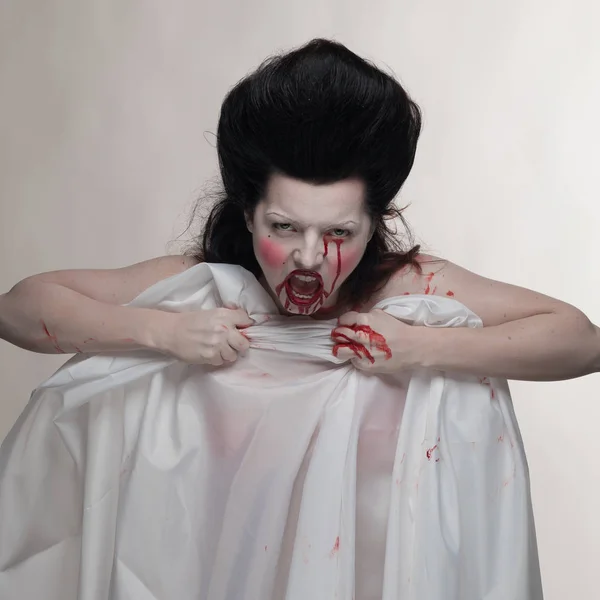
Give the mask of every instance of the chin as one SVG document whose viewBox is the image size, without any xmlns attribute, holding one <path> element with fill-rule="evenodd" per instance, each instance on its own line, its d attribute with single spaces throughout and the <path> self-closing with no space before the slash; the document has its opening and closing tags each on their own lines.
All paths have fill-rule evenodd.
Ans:
<svg viewBox="0 0 600 600">
<path fill-rule="evenodd" d="M 293 304 L 289 304 L 288 308 L 282 307 L 282 311 L 286 314 L 291 315 L 295 315 L 310 316 L 316 314 L 322 308 L 321 305 L 317 305 L 308 307 L 300 306 L 296 306 Z"/>
</svg>

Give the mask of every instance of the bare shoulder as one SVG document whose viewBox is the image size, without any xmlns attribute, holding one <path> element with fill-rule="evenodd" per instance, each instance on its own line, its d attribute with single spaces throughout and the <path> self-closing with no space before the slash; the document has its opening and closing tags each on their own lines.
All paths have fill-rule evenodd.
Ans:
<svg viewBox="0 0 600 600">
<path fill-rule="evenodd" d="M 477 314 L 485 325 L 496 325 L 529 317 L 537 314 L 552 313 L 577 310 L 571 306 L 556 299 L 526 288 L 495 280 L 475 273 L 445 259 L 429 255 L 419 256 L 420 271 L 412 266 L 399 270 L 389 281 L 377 296 L 377 301 L 396 296 L 415 294 L 424 294 L 454 298 Z"/>
<path fill-rule="evenodd" d="M 397 271 L 380 291 L 373 300 L 373 304 L 390 297 L 414 294 L 443 295 L 452 297 L 454 293 L 450 287 L 448 279 L 448 272 L 452 270 L 454 265 L 445 259 L 427 254 L 420 254 L 417 259 L 420 269 L 413 265 L 409 265 Z"/>
<path fill-rule="evenodd" d="M 23 281 L 33 281 L 53 283 L 66 287 L 84 295 L 99 301 L 112 304 L 124 304 L 129 302 L 146 289 L 159 281 L 180 273 L 198 264 L 197 260 L 191 256 L 173 255 L 154 258 L 119 268 L 109 269 L 78 269 L 54 271 L 37 274 Z"/>
</svg>

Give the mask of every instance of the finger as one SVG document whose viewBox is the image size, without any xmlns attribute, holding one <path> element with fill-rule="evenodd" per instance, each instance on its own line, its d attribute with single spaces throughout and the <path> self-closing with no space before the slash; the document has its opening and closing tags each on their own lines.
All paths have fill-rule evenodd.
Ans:
<svg viewBox="0 0 600 600">
<path fill-rule="evenodd" d="M 353 311 L 341 316 L 338 320 L 338 325 L 351 326 L 349 327 L 356 326 L 368 325 L 370 318 L 370 313 L 360 313 Z"/>
<path fill-rule="evenodd" d="M 331 333 L 331 337 L 335 340 L 355 341 L 359 341 L 360 332 L 348 327 L 335 327 Z"/>
<path fill-rule="evenodd" d="M 370 349 L 371 347 L 371 341 L 369 336 L 366 332 L 345 327 L 338 327 L 333 330 L 331 335 L 335 342 L 339 342 L 358 343 Z"/>
<path fill-rule="evenodd" d="M 373 363 L 367 359 L 361 359 L 354 357 L 350 361 L 356 368 L 362 371 L 368 371 L 373 369 Z"/>
<path fill-rule="evenodd" d="M 239 352 L 244 352 L 248 350 L 250 346 L 250 342 L 248 337 L 246 333 L 236 330 L 229 330 L 228 337 L 228 344 L 235 350 Z"/>
<path fill-rule="evenodd" d="M 335 345 L 332 351 L 334 356 L 350 358 L 364 359 L 372 363 L 375 361 L 369 350 L 362 345 L 355 342 L 343 342 Z"/>
<path fill-rule="evenodd" d="M 255 323 L 244 309 L 238 308 L 239 309 L 231 310 L 228 321 L 233 325 L 237 327 L 249 327 Z"/>
<path fill-rule="evenodd" d="M 223 359 L 220 354 L 216 354 L 218 355 L 213 356 L 206 361 L 209 364 L 213 366 L 221 366 L 223 363 Z"/>
<path fill-rule="evenodd" d="M 332 354 L 337 358 L 344 360 L 349 360 L 353 358 L 357 358 L 356 352 L 347 345 L 341 344 L 337 344 L 333 349 Z"/>
<path fill-rule="evenodd" d="M 228 345 L 224 345 L 220 350 L 220 355 L 224 362 L 234 362 L 238 356 L 236 351 L 232 347 Z"/>
<path fill-rule="evenodd" d="M 341 325 L 350 326 L 356 324 L 358 318 L 361 313 L 355 311 L 351 311 L 341 315 L 338 319 L 338 324 Z"/>
</svg>

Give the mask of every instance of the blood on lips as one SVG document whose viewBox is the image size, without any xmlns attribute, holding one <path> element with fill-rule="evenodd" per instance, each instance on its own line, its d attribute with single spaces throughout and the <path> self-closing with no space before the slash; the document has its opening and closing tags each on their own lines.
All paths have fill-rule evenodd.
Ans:
<svg viewBox="0 0 600 600">
<path fill-rule="evenodd" d="M 289 281 L 290 285 L 295 292 L 301 295 L 312 295 L 318 290 L 321 285 L 320 281 L 315 275 L 301 274 L 291 274 Z"/>
<path fill-rule="evenodd" d="M 323 258 L 327 257 L 329 253 L 329 245 L 332 241 L 336 247 L 335 258 L 329 257 L 335 264 L 335 275 L 329 291 L 325 290 L 321 275 L 317 272 L 298 269 L 289 274 L 275 289 L 278 298 L 284 289 L 287 297 L 283 308 L 289 309 L 290 303 L 299 307 L 302 313 L 316 309 L 331 295 L 341 274 L 342 267 L 341 246 L 344 240 L 324 236 L 323 241 L 324 247 Z M 268 262 L 275 262 L 279 257 L 272 241 L 263 240 L 260 244 L 260 250 Z"/>
</svg>

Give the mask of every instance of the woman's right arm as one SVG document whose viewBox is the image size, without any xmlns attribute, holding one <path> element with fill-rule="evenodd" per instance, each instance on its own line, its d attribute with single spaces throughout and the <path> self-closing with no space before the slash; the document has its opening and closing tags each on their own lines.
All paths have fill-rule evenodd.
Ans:
<svg viewBox="0 0 600 600">
<path fill-rule="evenodd" d="M 16 284 L 10 291 L 0 296 L 0 338 L 27 350 L 49 354 L 101 352 L 147 348 L 162 350 L 160 338 L 164 333 L 168 313 L 160 310 L 120 306 L 131 301 L 143 291 L 158 281 L 179 273 L 196 264 L 195 258 L 182 256 L 164 256 L 118 269 L 94 270 L 69 270 L 44 273 L 29 277 Z"/>
</svg>

